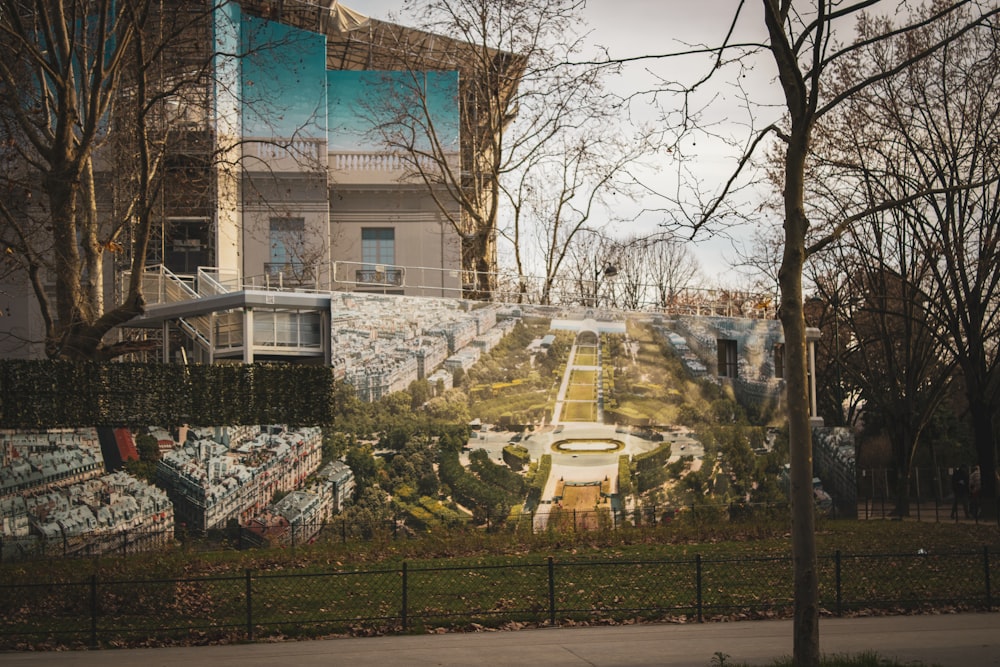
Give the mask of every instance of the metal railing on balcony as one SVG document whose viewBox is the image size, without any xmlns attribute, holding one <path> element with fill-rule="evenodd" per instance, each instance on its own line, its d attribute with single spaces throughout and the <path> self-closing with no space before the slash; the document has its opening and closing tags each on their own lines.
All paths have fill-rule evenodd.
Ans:
<svg viewBox="0 0 1000 667">
<path fill-rule="evenodd" d="M 404 284 L 404 278 L 405 272 L 400 268 L 377 267 L 370 269 L 359 269 L 355 271 L 355 283 L 359 286 L 379 286 L 402 287 Z"/>
<path fill-rule="evenodd" d="M 264 277 L 265 287 L 275 287 L 279 289 L 300 287 L 305 288 L 313 288 L 316 284 L 316 271 L 314 266 L 298 262 L 284 262 L 272 263 L 264 263 Z"/>
<path fill-rule="evenodd" d="M 456 267 L 435 267 L 371 263 L 338 260 L 328 263 L 269 262 L 263 265 L 264 271 L 258 275 L 242 276 L 236 271 L 210 267 L 199 268 L 197 276 L 179 276 L 158 265 L 149 268 L 144 278 L 144 288 L 148 304 L 167 303 L 248 289 L 259 290 L 322 292 L 333 291 L 383 291 L 414 296 L 485 299 L 493 302 L 560 308 L 590 308 L 598 319 L 623 311 L 653 312 L 671 315 L 718 316 L 754 319 L 771 319 L 776 317 L 775 300 L 771 295 L 748 291 L 698 288 L 677 289 L 666 298 L 659 295 L 655 285 L 636 285 L 634 298 L 625 298 L 609 279 L 601 286 L 600 307 L 595 306 L 595 287 L 592 281 L 563 277 L 546 282 L 539 276 L 518 276 L 509 270 L 476 275 Z M 476 291 L 475 286 L 480 283 L 492 285 L 488 293 Z"/>
</svg>

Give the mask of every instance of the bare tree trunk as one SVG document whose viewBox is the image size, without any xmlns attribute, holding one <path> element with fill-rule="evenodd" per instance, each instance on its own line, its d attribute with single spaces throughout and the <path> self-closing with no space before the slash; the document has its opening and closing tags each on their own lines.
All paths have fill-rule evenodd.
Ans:
<svg viewBox="0 0 1000 667">
<path fill-rule="evenodd" d="M 969 407 L 976 447 L 977 459 L 980 466 L 981 482 L 981 518 L 996 519 L 1000 514 L 997 487 L 997 470 L 995 433 L 991 408 L 988 399 L 971 399 Z M 978 396 L 986 396 L 981 392 Z"/>
<path fill-rule="evenodd" d="M 804 173 L 791 168 L 786 172 L 786 243 L 779 279 L 781 294 L 780 317 L 784 331 L 787 372 L 786 383 L 790 447 L 794 600 L 793 661 L 798 666 L 819 665 L 819 610 L 814 505 L 812 482 L 813 468 L 808 390 L 807 347 L 802 295 L 802 271 L 804 260 L 803 239 L 807 223 L 802 205 L 802 180 L 794 175 Z M 805 159 L 804 143 L 799 146 L 790 145 L 788 151 L 790 164 Z M 793 153 L 801 153 L 794 160 Z"/>
<path fill-rule="evenodd" d="M 85 321 L 91 322 L 104 311 L 103 259 L 101 241 L 98 235 L 98 218 L 93 170 L 92 163 L 88 160 L 85 165 L 81 177 L 80 199 L 81 209 L 81 229 L 83 257 L 86 274 L 84 289 L 86 293 L 85 303 L 89 306 Z"/>
<path fill-rule="evenodd" d="M 789 433 L 794 597 L 793 640 L 793 663 L 799 667 L 814 667 L 819 665 L 819 605 L 814 506 L 812 483 L 813 470 L 808 381 L 806 329 L 804 315 L 802 281 L 806 252 L 805 241 L 808 223 L 804 207 L 805 164 L 816 107 L 816 86 L 808 90 L 793 48 L 784 30 L 790 3 L 779 3 L 775 0 L 764 0 L 764 15 L 770 38 L 770 49 L 776 63 L 788 110 L 791 130 L 787 139 L 784 168 L 784 245 L 779 275 L 780 303 L 779 314 L 785 336 L 786 384 Z"/>
<path fill-rule="evenodd" d="M 52 169 L 51 175 L 43 179 L 43 185 L 50 208 L 54 248 L 61 261 L 56 262 L 56 289 L 57 321 L 53 324 L 64 331 L 84 319 L 80 310 L 81 297 L 79 280 L 80 260 L 77 241 L 77 229 L 75 212 L 76 204 L 76 188 L 73 184 L 77 177 L 69 168 Z M 60 332 L 53 329 L 48 332 L 46 338 L 50 347 L 57 349 Z"/>
</svg>

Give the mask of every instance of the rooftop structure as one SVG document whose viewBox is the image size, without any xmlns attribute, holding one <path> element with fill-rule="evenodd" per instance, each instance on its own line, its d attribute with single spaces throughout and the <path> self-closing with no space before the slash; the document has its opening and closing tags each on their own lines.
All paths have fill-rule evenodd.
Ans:
<svg viewBox="0 0 1000 667">
<path fill-rule="evenodd" d="M 184 445 L 166 454 L 157 464 L 157 480 L 165 487 L 174 502 L 178 521 L 182 521 L 189 528 L 201 531 L 225 526 L 230 519 L 245 523 L 271 502 L 275 492 L 289 492 L 298 488 L 310 474 L 319 467 L 321 460 L 322 435 L 319 427 L 307 427 L 291 430 L 280 427 L 268 427 L 257 431 L 253 438 L 225 445 L 215 439 L 204 437 L 205 433 L 192 433 Z"/>
<path fill-rule="evenodd" d="M 90 428 L 75 429 L 55 429 L 46 431 L 24 432 L 0 429 L 0 497 L 29 493 L 36 490 L 75 484 L 105 473 L 104 461 L 96 429 Z"/>
<path fill-rule="evenodd" d="M 54 487 L 4 502 L 4 556 L 11 557 L 34 553 L 67 555 L 80 554 L 95 555 L 112 551 L 121 553 L 160 548 L 174 540 L 174 518 L 173 507 L 164 491 L 119 471 L 60 488 Z"/>
</svg>

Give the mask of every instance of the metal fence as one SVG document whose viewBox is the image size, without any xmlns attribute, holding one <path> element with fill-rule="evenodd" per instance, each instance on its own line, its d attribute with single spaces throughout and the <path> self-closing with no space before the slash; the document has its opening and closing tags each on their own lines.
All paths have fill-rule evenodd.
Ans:
<svg viewBox="0 0 1000 667">
<path fill-rule="evenodd" d="M 906 518 L 912 520 L 935 522 L 961 521 L 988 522 L 1000 525 L 1000 513 L 985 519 L 981 512 L 975 512 L 975 505 L 970 498 L 966 498 L 964 503 L 960 500 L 956 506 L 951 487 L 951 476 L 954 468 L 938 467 L 934 468 L 914 468 L 909 476 Z M 860 469 L 857 475 L 858 519 L 900 518 L 898 488 L 900 483 L 895 470 L 887 468 Z M 952 516 L 952 509 L 956 509 L 956 515 Z"/>
<path fill-rule="evenodd" d="M 433 628 L 504 627 L 514 623 L 556 626 L 564 623 L 675 620 L 703 621 L 735 614 L 749 617 L 789 614 L 794 600 L 791 558 L 709 558 L 699 556 L 670 560 L 583 560 L 531 559 L 499 565 L 408 565 L 360 571 L 298 570 L 275 572 L 245 572 L 222 576 L 173 579 L 117 580 L 93 576 L 78 581 L 51 583 L 14 582 L 0 585 L 0 649 L 127 646 L 255 640 L 264 638 L 425 631 Z M 941 608 L 993 610 L 991 583 L 999 558 L 985 547 L 980 551 L 878 554 L 830 554 L 819 558 L 820 601 L 825 613 L 838 615 L 863 610 L 917 611 Z"/>
</svg>

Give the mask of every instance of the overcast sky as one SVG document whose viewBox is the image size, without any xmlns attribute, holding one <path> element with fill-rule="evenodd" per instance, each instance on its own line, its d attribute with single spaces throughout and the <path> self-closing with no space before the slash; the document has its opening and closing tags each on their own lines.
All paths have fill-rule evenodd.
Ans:
<svg viewBox="0 0 1000 667">
<path fill-rule="evenodd" d="M 590 0 L 583 16 L 589 27 L 592 42 L 608 48 L 611 56 L 621 58 L 677 52 L 689 45 L 718 45 L 727 33 L 736 3 L 731 0 Z M 704 61 L 665 59 L 630 66 L 615 88 L 618 92 L 647 89 L 656 76 L 673 81 L 685 81 L 704 73 Z M 703 139 L 685 148 L 688 153 L 696 156 L 697 168 L 704 190 L 713 191 L 729 178 L 736 160 L 733 152 L 722 145 Z M 720 81 L 709 112 L 729 136 L 744 142 L 749 135 L 746 111 L 731 81 Z M 693 247 L 710 284 L 735 287 L 739 281 L 728 274 L 728 266 L 735 257 L 731 241 L 720 238 L 696 238 Z M 774 64 L 763 58 L 741 81 L 758 101 L 774 100 Z M 766 35 L 759 2 L 747 2 L 733 39 L 738 42 L 762 42 Z M 370 17 L 406 23 L 406 17 L 399 15 L 403 0 L 348 0 L 344 5 Z M 660 214 L 649 214 L 639 219 L 637 232 L 654 231 Z M 780 116 L 780 110 L 757 109 L 757 113 L 772 117 L 757 117 L 760 126 Z M 663 201 L 641 202 L 637 209 L 662 207 Z M 669 180 L 675 168 L 664 162 L 663 178 Z M 745 243 L 751 233 L 744 227 L 735 234 Z"/>
</svg>

